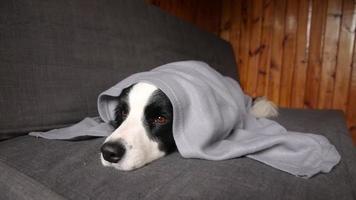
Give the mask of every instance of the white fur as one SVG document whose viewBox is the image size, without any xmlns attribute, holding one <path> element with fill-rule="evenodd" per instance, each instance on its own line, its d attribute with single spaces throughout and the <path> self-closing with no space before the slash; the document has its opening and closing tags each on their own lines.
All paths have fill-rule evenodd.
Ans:
<svg viewBox="0 0 356 200">
<path fill-rule="evenodd" d="M 250 110 L 250 114 L 254 115 L 254 116 L 259 118 L 268 117 L 274 117 L 278 116 L 278 109 L 276 105 L 265 97 L 258 97 L 253 103 L 253 105 L 251 109 Z"/>
<path fill-rule="evenodd" d="M 104 160 L 101 154 L 101 161 L 104 166 L 110 166 L 120 170 L 132 170 L 143 166 L 144 165 L 165 155 L 165 153 L 159 150 L 157 142 L 151 140 L 145 130 L 142 120 L 144 116 L 144 110 L 148 102 L 151 95 L 157 88 L 151 84 L 145 83 L 139 83 L 134 85 L 129 93 L 128 97 L 128 101 L 130 109 L 129 113 L 126 119 L 111 135 L 106 138 L 105 142 L 112 141 L 116 141 L 120 140 L 125 147 L 126 151 L 123 158 L 117 163 L 111 163 Z"/>
</svg>

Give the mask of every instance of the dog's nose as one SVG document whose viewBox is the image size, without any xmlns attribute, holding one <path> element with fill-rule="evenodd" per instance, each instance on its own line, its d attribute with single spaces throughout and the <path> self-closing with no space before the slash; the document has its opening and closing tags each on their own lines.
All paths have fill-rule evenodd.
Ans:
<svg viewBox="0 0 356 200">
<path fill-rule="evenodd" d="M 101 151 L 104 159 L 109 162 L 113 163 L 117 163 L 122 158 L 126 151 L 124 146 L 120 143 L 116 142 L 117 143 L 111 142 L 106 142 L 108 143 L 104 143 L 101 147 Z"/>
</svg>

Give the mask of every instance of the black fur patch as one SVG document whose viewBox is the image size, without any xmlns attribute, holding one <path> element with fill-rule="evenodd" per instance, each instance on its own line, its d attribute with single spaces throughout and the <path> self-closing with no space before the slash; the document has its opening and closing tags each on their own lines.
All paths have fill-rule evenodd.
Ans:
<svg viewBox="0 0 356 200">
<path fill-rule="evenodd" d="M 133 86 L 132 84 L 131 86 L 126 88 L 122 90 L 121 94 L 117 97 L 118 101 L 118 104 L 115 110 L 115 120 L 110 122 L 110 123 L 115 129 L 119 127 L 125 119 L 127 117 L 123 116 L 123 112 L 125 112 L 128 114 L 130 110 L 128 100 L 128 95 Z"/>
<path fill-rule="evenodd" d="M 173 108 L 171 103 L 167 96 L 160 90 L 156 90 L 151 96 L 147 105 L 145 108 L 143 121 L 146 129 L 149 134 L 149 137 L 153 140 L 157 141 L 159 144 L 159 149 L 164 152 L 169 153 L 175 150 L 176 146 L 174 141 L 172 128 L 173 120 Z M 155 123 L 155 119 L 161 116 L 166 119 L 166 123 L 163 124 Z"/>
</svg>

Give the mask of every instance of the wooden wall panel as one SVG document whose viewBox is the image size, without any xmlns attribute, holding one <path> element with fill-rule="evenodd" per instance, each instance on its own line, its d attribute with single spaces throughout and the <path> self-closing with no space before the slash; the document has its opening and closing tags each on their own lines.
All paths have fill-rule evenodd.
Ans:
<svg viewBox="0 0 356 200">
<path fill-rule="evenodd" d="M 226 40 L 227 41 L 235 41 L 237 42 L 231 44 L 233 48 L 235 55 L 240 55 L 240 51 L 239 53 L 240 47 L 241 29 L 242 7 L 242 3 L 240 2 L 245 0 L 224 0 L 226 1 L 222 1 L 221 19 L 220 28 L 220 37 Z M 235 57 L 236 61 L 236 63 L 239 63 L 239 57 Z M 234 2 L 238 2 L 239 3 L 234 3 Z"/>
<path fill-rule="evenodd" d="M 163 10 L 167 11 L 172 14 L 186 21 L 197 25 L 204 30 L 214 33 L 219 35 L 220 31 L 221 11 L 222 2 L 215 0 L 144 0 L 148 3 L 159 7 Z"/>
<path fill-rule="evenodd" d="M 220 37 L 227 41 L 230 40 L 230 33 L 234 32 L 230 29 L 232 29 L 231 23 L 233 16 L 233 14 L 238 12 L 239 13 L 241 12 L 240 9 L 236 9 L 236 11 L 233 7 L 233 5 L 241 5 L 239 4 L 235 4 L 231 1 L 233 0 L 227 0 L 222 2 L 222 10 L 224 10 L 225 11 L 221 13 L 220 32 Z M 240 17 L 239 15 L 238 20 Z M 240 21 L 241 20 L 237 21 L 240 22 Z M 235 53 L 237 53 L 236 51 Z"/>
<path fill-rule="evenodd" d="M 271 100 L 278 104 L 279 102 L 280 82 L 283 54 L 284 32 L 285 19 L 286 1 L 284 0 L 275 0 L 274 4 L 276 12 L 274 14 L 273 24 L 272 27 L 273 29 L 271 49 L 271 56 L 269 73 L 268 80 L 267 97 Z M 250 95 L 251 95 L 250 91 L 246 90 L 245 92 Z"/>
<path fill-rule="evenodd" d="M 248 22 L 245 26 L 241 25 L 239 35 L 246 36 L 238 41 L 230 38 L 228 40 L 234 47 L 238 47 L 240 53 L 235 55 L 243 65 L 237 67 L 245 72 L 241 74 L 243 81 L 241 83 L 246 93 L 255 96 L 265 95 L 277 104 L 284 107 L 323 109 L 340 109 L 344 111 L 348 121 L 348 125 L 354 137 L 356 144 L 356 49 L 355 45 L 356 9 L 355 0 L 263 0 L 261 30 L 252 29 L 255 33 L 251 33 L 250 22 L 244 18 L 253 15 L 253 8 L 260 5 L 262 1 L 254 0 L 246 2 L 236 1 L 231 4 L 241 4 L 242 7 L 247 6 L 243 11 L 241 18 L 230 21 L 230 25 Z M 255 57 L 259 61 L 257 66 L 242 51 L 247 48 L 251 50 L 259 46 L 259 55 Z M 247 40 L 252 40 L 254 47 L 248 46 Z M 256 39 L 256 32 L 261 35 L 261 39 Z M 257 90 L 255 84 L 257 78 Z M 233 34 L 233 30 L 228 34 Z M 249 71 L 248 76 L 245 71 Z"/>
<path fill-rule="evenodd" d="M 231 22 L 231 25 L 235 23 L 240 23 L 240 36 L 239 43 L 235 42 L 231 44 L 236 45 L 238 45 L 237 46 L 239 54 L 237 65 L 238 64 L 239 68 L 241 87 L 244 89 L 246 89 L 248 74 L 247 75 L 248 70 L 249 54 L 248 49 L 249 51 L 250 31 L 249 25 L 250 25 L 249 15 L 251 8 L 251 1 L 241 1 L 241 17 L 240 22 L 234 21 Z M 236 41 L 234 40 L 228 40 L 231 41 Z M 225 12 L 224 9 L 223 12 Z"/>
<path fill-rule="evenodd" d="M 312 10 L 311 1 L 307 0 L 299 0 L 298 18 L 297 23 L 298 23 L 296 51 L 295 60 L 294 71 L 292 83 L 293 86 L 291 90 L 291 107 L 298 108 L 304 108 L 304 99 L 306 83 L 308 62 L 309 62 L 310 33 Z"/>
<path fill-rule="evenodd" d="M 326 23 L 325 30 L 324 44 L 323 48 L 320 78 L 320 85 L 318 103 L 318 108 L 332 108 L 332 104 L 334 88 L 336 69 L 337 57 L 339 36 L 340 24 L 342 13 L 342 0 L 329 0 L 328 2 Z"/>
<path fill-rule="evenodd" d="M 317 108 L 318 102 L 318 98 L 320 82 L 320 78 L 322 59 L 323 56 L 322 53 L 324 41 L 325 27 L 325 22 L 327 6 L 327 1 L 323 0 L 313 0 L 311 4 L 312 8 L 311 29 L 310 40 L 309 59 L 307 71 L 307 77 L 305 90 L 304 103 L 305 108 Z"/>
<path fill-rule="evenodd" d="M 247 75 L 247 79 L 245 87 L 249 91 L 251 95 L 256 96 L 257 96 L 256 92 L 257 88 L 258 66 L 261 52 L 262 48 L 261 40 L 262 22 L 262 18 L 263 0 L 257 0 L 250 4 L 251 8 L 251 10 L 249 14 L 249 20 L 248 20 L 250 31 L 250 35 L 248 55 L 249 57 L 248 62 Z"/>
<path fill-rule="evenodd" d="M 346 111 L 346 108 L 348 100 L 349 88 L 349 84 L 352 66 L 352 60 L 354 47 L 356 20 L 356 16 L 354 13 L 356 9 L 354 0 L 345 0 L 343 3 L 343 11 L 340 33 L 340 38 L 338 50 L 336 71 L 335 86 L 333 100 L 333 107 L 342 109 Z"/>
<path fill-rule="evenodd" d="M 204 29 L 219 35 L 224 39 L 230 42 L 234 50 L 240 76 L 240 82 L 245 92 L 254 97 L 264 95 L 277 104 L 284 107 L 323 109 L 339 109 L 344 111 L 347 118 L 348 124 L 356 144 L 356 45 L 355 35 L 356 23 L 356 0 L 221 0 L 149 0 L 163 9 L 194 23 Z"/>
<path fill-rule="evenodd" d="M 285 30 L 283 44 L 283 55 L 282 70 L 281 79 L 279 103 L 281 106 L 288 107 L 290 106 L 293 75 L 295 67 L 296 46 L 297 30 L 298 5 L 298 1 L 292 0 L 288 0 L 287 3 L 285 18 L 286 22 L 285 23 Z"/>
<path fill-rule="evenodd" d="M 232 11 L 233 11 L 230 17 L 231 18 L 228 24 L 231 26 L 226 26 L 230 31 L 229 40 L 238 41 L 237 43 L 231 44 L 234 51 L 235 55 L 239 55 L 239 47 L 241 35 L 241 31 L 240 27 L 241 27 L 240 21 L 242 13 L 241 8 L 241 3 L 233 3 L 231 6 Z M 241 1 L 245 1 L 243 0 L 228 0 L 232 2 Z M 239 63 L 239 58 L 237 57 L 235 57 L 236 61 L 236 63 Z M 232 21 L 236 21 L 236 23 L 231 23 Z"/>
<path fill-rule="evenodd" d="M 257 88 L 257 96 L 267 96 L 268 80 L 270 68 L 271 52 L 271 48 L 273 31 L 272 24 L 273 26 L 274 10 L 274 1 L 270 0 L 264 0 L 263 5 L 262 27 L 261 40 L 261 53 L 258 67 Z"/>
</svg>

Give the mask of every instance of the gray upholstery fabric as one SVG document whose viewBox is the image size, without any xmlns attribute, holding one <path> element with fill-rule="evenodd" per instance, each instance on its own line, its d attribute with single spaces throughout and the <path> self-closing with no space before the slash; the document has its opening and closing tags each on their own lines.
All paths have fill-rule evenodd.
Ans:
<svg viewBox="0 0 356 200">
<path fill-rule="evenodd" d="M 189 59 L 204 60 L 224 74 L 232 77 L 236 77 L 234 57 L 230 45 L 212 34 L 201 31 L 192 25 L 180 21 L 141 0 L 30 0 L 26 1 L 18 0 L 1 0 L 0 8 L 0 113 L 7 113 L 0 116 L 0 139 L 32 131 L 62 127 L 77 122 L 87 116 L 97 116 L 96 99 L 100 92 L 116 83 L 134 72 L 143 71 L 170 62 Z"/>
<path fill-rule="evenodd" d="M 1 199 L 16 199 L 37 200 L 63 200 L 65 199 L 42 184 L 31 178 L 22 173 L 20 173 L 15 169 L 1 162 L 0 163 L 0 169 L 1 173 L 0 180 L 0 189 L 1 193 L 0 195 Z"/>
<path fill-rule="evenodd" d="M 308 180 L 295 177 L 247 158 L 241 158 L 222 161 L 210 161 L 195 159 L 185 159 L 174 153 L 133 172 L 124 172 L 102 167 L 99 158 L 99 147 L 104 139 L 98 139 L 76 142 L 47 140 L 26 136 L 11 139 L 0 143 L 0 161 L 5 164 L 0 165 L 2 171 L 4 170 L 12 174 L 12 187 L 21 186 L 21 176 L 25 176 L 33 183 L 37 182 L 40 187 L 46 186 L 43 193 L 56 193 L 55 197 L 70 199 L 189 199 L 282 199 L 344 200 L 356 198 L 356 153 L 348 134 L 342 113 L 337 111 L 291 110 L 282 109 L 277 121 L 290 130 L 305 132 L 323 133 L 336 147 L 342 157 L 340 164 L 331 172 L 327 174 L 320 174 Z M 0 177 L 0 199 L 11 199 L 8 194 L 14 191 L 7 191 L 9 180 Z M 33 187 L 22 187 L 23 191 L 14 199 L 30 199 L 31 195 L 38 195 Z M 6 165 L 8 169 L 3 169 Z"/>
</svg>

